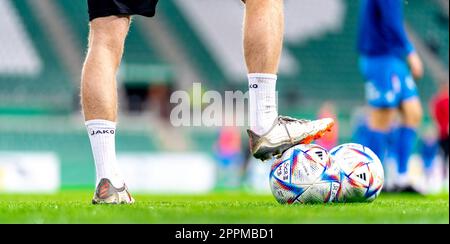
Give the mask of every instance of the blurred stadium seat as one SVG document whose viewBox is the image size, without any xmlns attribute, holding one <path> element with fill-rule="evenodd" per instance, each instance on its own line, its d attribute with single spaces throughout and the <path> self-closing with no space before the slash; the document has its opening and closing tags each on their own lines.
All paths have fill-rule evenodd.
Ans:
<svg viewBox="0 0 450 244">
<path fill-rule="evenodd" d="M 37 51 L 38 63 L 42 63 L 41 68 L 35 72 L 37 74 L 30 76 L 26 75 L 27 73 L 20 70 L 13 72 L 0 72 L 0 110 L 13 110 L 36 113 L 67 112 L 73 110 L 73 95 L 75 91 L 75 87 L 71 80 L 67 79 L 68 74 L 65 68 L 61 66 L 58 55 L 52 45 L 52 40 L 49 39 L 44 27 L 36 23 L 40 22 L 31 8 L 28 1 L 21 0 L 17 1 L 5 1 L 10 4 L 2 4 L 2 7 L 8 8 L 11 13 L 15 13 L 20 15 L 19 24 L 25 27 L 20 29 L 27 32 L 22 35 L 31 39 L 33 47 Z M 7 47 L 15 53 L 21 53 L 22 46 L 19 46 L 20 42 L 13 42 L 19 45 Z M 6 62 L 8 57 L 0 57 Z"/>
<path fill-rule="evenodd" d="M 446 12 L 435 0 L 434 4 L 427 1 L 409 1 L 405 8 L 405 13 L 408 23 L 417 33 L 429 47 L 433 51 L 438 55 L 442 62 L 448 66 L 449 62 L 449 34 L 448 30 L 449 24 L 448 8 Z"/>
<path fill-rule="evenodd" d="M 32 42 L 17 12 L 8 1 L 0 1 L 0 20 L 2 23 L 2 35 L 0 35 L 0 44 L 2 47 L 0 50 L 0 73 L 14 75 L 21 74 L 25 76 L 30 76 L 35 75 L 40 72 L 42 65 L 40 60 L 37 55 L 37 51 L 33 47 Z"/>
</svg>

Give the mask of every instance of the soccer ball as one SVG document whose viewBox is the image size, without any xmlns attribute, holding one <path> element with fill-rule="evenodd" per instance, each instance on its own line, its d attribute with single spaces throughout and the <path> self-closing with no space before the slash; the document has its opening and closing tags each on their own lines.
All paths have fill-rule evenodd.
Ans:
<svg viewBox="0 0 450 244">
<path fill-rule="evenodd" d="M 376 199 L 380 193 L 384 182 L 384 172 L 383 167 L 379 159 L 371 149 L 362 145 L 353 143 L 338 145 L 330 151 L 330 155 L 334 164 L 338 165 L 340 171 L 341 187 L 337 195 L 337 202 L 370 202 Z"/>
<path fill-rule="evenodd" d="M 339 168 L 333 165 L 326 149 L 319 146 L 310 144 L 311 145 L 297 145 L 285 151 L 280 159 L 275 160 L 272 166 L 270 176 L 270 186 L 273 194 L 278 202 L 282 204 L 307 203 L 326 203 L 334 201 L 339 188 Z"/>
</svg>

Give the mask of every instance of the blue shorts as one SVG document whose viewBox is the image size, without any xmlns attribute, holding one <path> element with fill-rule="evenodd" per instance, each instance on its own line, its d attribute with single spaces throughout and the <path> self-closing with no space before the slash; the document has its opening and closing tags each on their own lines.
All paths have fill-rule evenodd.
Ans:
<svg viewBox="0 0 450 244">
<path fill-rule="evenodd" d="M 398 108 L 402 102 L 410 99 L 418 97 L 417 87 L 409 69 L 405 61 L 393 56 L 363 57 L 360 58 L 360 66 L 361 72 L 366 82 L 366 95 L 369 105 L 376 108 Z"/>
</svg>

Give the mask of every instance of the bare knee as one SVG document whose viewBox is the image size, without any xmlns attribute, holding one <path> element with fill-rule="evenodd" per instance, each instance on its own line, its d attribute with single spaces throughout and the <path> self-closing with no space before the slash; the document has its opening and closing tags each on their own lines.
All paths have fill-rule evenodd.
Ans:
<svg viewBox="0 0 450 244">
<path fill-rule="evenodd" d="M 418 99 L 414 99 L 414 100 L 407 101 L 402 104 L 401 107 L 402 121 L 403 125 L 410 127 L 415 128 L 419 127 L 422 121 L 423 115 L 423 109 L 419 100 Z"/>
<path fill-rule="evenodd" d="M 391 128 L 391 126 L 396 114 L 396 110 L 394 109 L 388 109 L 390 108 L 384 109 L 374 108 L 370 111 L 369 118 L 369 127 L 374 130 L 381 131 L 389 131 Z"/>
<path fill-rule="evenodd" d="M 129 29 L 130 23 L 130 18 L 126 17 L 110 16 L 112 17 L 98 18 L 93 20 L 90 25 L 89 46 L 89 53 L 93 51 L 98 51 L 105 52 L 115 58 L 119 61 L 123 53 L 124 46 L 126 37 Z"/>
</svg>

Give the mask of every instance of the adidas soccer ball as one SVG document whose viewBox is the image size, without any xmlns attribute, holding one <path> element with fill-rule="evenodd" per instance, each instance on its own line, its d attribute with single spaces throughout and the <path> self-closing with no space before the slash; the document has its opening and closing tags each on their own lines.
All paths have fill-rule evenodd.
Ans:
<svg viewBox="0 0 450 244">
<path fill-rule="evenodd" d="M 384 172 L 383 167 L 379 159 L 371 149 L 362 145 L 353 143 L 350 143 L 337 146 L 330 151 L 330 155 L 334 164 L 338 165 L 340 169 L 341 188 L 339 190 L 337 197 L 337 202 L 370 202 L 376 199 L 380 193 L 384 182 Z"/>
<path fill-rule="evenodd" d="M 270 184 L 272 192 L 278 202 L 282 204 L 305 203 L 325 203 L 334 201 L 339 188 L 339 168 L 334 166 L 331 162 L 328 151 L 317 145 L 297 145 L 284 152 L 281 158 L 275 161 L 272 166 L 270 176 Z"/>
</svg>

